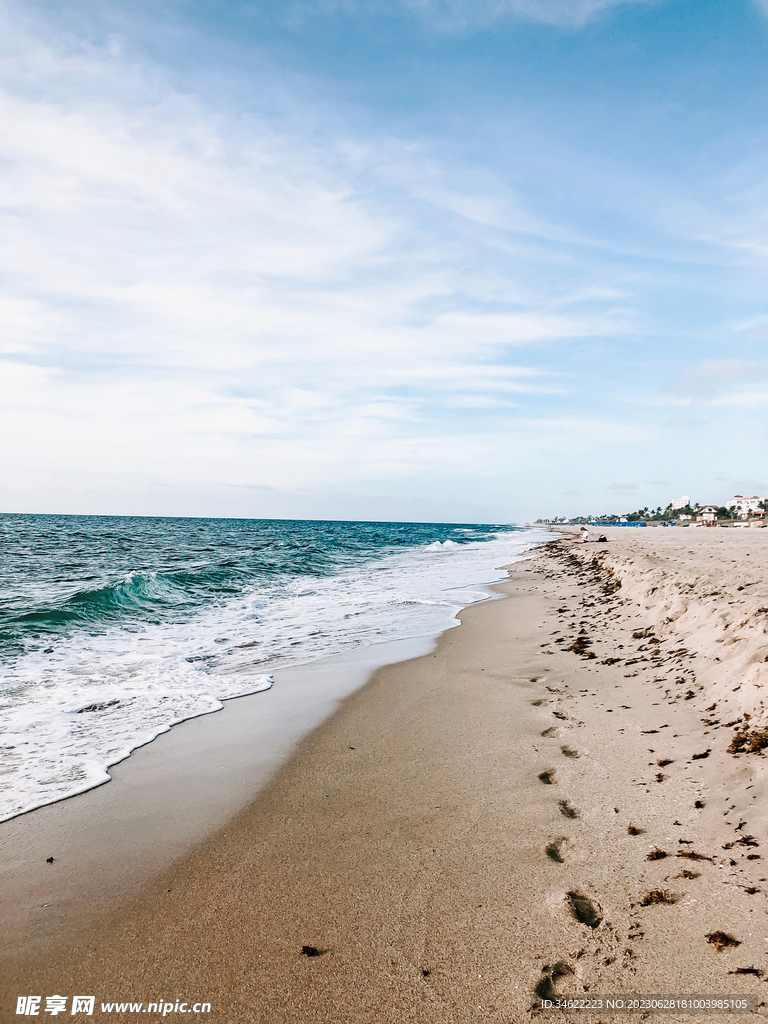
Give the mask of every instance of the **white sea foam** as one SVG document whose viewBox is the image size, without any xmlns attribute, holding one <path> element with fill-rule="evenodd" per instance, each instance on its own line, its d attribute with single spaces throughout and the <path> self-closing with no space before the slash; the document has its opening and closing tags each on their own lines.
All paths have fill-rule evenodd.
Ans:
<svg viewBox="0 0 768 1024">
<path fill-rule="evenodd" d="M 0 821 L 108 781 L 108 768 L 180 721 L 221 709 L 222 701 L 271 687 L 273 667 L 304 663 L 357 646 L 412 636 L 434 635 L 455 624 L 459 609 L 489 596 L 485 585 L 501 575 L 497 570 L 543 536 L 532 531 L 500 534 L 492 541 L 464 544 L 448 541 L 395 551 L 381 558 L 362 561 L 329 577 L 289 576 L 274 584 L 247 586 L 240 595 L 204 606 L 175 623 L 121 623 L 97 632 L 79 629 L 13 659 L 3 671 L 0 717 L 3 772 L 0 776 Z"/>
</svg>

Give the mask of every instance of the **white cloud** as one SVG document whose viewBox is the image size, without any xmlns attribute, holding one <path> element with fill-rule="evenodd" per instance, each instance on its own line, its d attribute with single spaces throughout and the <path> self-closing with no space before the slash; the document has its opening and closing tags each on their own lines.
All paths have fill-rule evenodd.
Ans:
<svg viewBox="0 0 768 1024">
<path fill-rule="evenodd" d="M 637 483 L 613 483 L 602 488 L 609 493 L 616 496 L 629 495 L 636 493 L 639 489 Z"/>
<path fill-rule="evenodd" d="M 720 405 L 763 405 L 768 399 L 768 389 L 758 387 L 763 383 L 768 384 L 768 362 L 751 362 L 736 358 L 718 360 L 707 360 L 685 372 L 672 387 L 672 392 L 684 402 L 697 401 Z"/>
<path fill-rule="evenodd" d="M 733 406 L 749 408 L 752 407 L 763 407 L 768 406 L 768 388 L 761 390 L 746 390 L 722 396 L 713 401 L 713 405 L 724 406 Z"/>
<path fill-rule="evenodd" d="M 211 485 L 279 488 L 434 471 L 489 470 L 509 448 L 509 423 L 473 421 L 473 414 L 503 418 L 521 396 L 560 393 L 563 384 L 520 358 L 510 365 L 510 351 L 632 327 L 625 314 L 611 311 L 617 292 L 601 285 L 538 291 L 509 279 L 491 287 L 479 269 L 467 274 L 463 249 L 431 231 L 427 199 L 417 196 L 424 159 L 416 153 L 410 174 L 401 143 L 391 141 L 392 161 L 343 136 L 315 145 L 285 120 L 227 116 L 170 87 L 154 67 L 140 67 L 115 44 L 101 50 L 22 35 L 7 22 L 0 99 L 0 158 L 4 201 L 0 219 L 0 268 L 5 284 L 0 379 L 5 490 L 11 494 L 44 477 L 51 492 L 71 486 L 117 492 L 130 479 L 137 487 Z M 493 209 L 455 183 L 439 200 L 470 221 L 494 220 Z M 376 197 L 377 184 L 393 180 L 382 168 L 398 164 L 402 191 L 396 204 Z M 538 226 L 520 207 L 514 215 L 533 232 Z"/>
<path fill-rule="evenodd" d="M 459 29 L 485 25 L 504 17 L 515 17 L 525 21 L 541 23 L 560 28 L 580 28 L 606 11 L 622 5 L 661 3 L 665 0 L 400 0 L 406 8 L 429 18 L 434 22 L 447 29 Z"/>
<path fill-rule="evenodd" d="M 368 15 L 403 9 L 426 20 L 440 31 L 459 32 L 488 26 L 501 19 L 510 18 L 565 29 L 578 29 L 614 8 L 623 6 L 660 4 L 670 0 L 297 0 L 286 9 L 289 23 L 301 23 L 307 18 L 308 8 L 326 14 L 354 16 Z"/>
</svg>

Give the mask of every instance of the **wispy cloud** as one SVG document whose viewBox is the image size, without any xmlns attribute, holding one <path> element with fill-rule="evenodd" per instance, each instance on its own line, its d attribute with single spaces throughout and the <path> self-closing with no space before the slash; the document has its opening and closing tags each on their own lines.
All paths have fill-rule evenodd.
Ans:
<svg viewBox="0 0 768 1024">
<path fill-rule="evenodd" d="M 627 483 L 612 483 L 604 488 L 605 491 L 614 496 L 634 495 L 639 489 L 637 484 L 633 482 Z"/>
<path fill-rule="evenodd" d="M 608 10 L 622 5 L 658 3 L 665 0 L 400 0 L 406 7 L 428 17 L 444 27 L 461 28 L 488 24 L 499 18 L 512 17 L 562 28 L 579 28 Z"/>
<path fill-rule="evenodd" d="M 562 393 L 563 383 L 539 367 L 509 361 L 511 352 L 551 342 L 602 335 L 628 323 L 614 311 L 615 289 L 582 292 L 590 307 L 570 309 L 566 294 L 506 286 L 506 302 L 490 301 L 482 274 L 473 293 L 461 252 L 434 232 L 419 210 L 434 203 L 408 187 L 397 203 L 370 194 L 384 164 L 381 147 L 369 163 L 342 136 L 320 147 L 291 130 L 290 119 L 228 118 L 168 85 L 156 67 L 139 68 L 114 45 L 100 50 L 18 35 L 3 63 L 5 86 L 0 103 L 0 151 L 5 165 L 0 261 L 6 284 L 3 376 L 7 437 L 15 436 L 15 465 L 44 463 L 52 485 L 89 465 L 108 485 L 123 474 L 181 484 L 196 476 L 276 487 L 415 471 L 422 465 L 490 464 L 505 445 L 497 426 L 461 423 L 461 412 L 504 415 L 522 395 Z M 465 220 L 494 221 L 493 208 L 458 193 L 438 198 Z M 419 157 L 410 171 L 400 163 L 403 181 L 421 181 Z M 56 435 L 57 450 L 46 455 L 47 439 Z"/>
<path fill-rule="evenodd" d="M 768 388 L 760 385 L 768 385 L 768 362 L 751 362 L 736 358 L 707 360 L 685 372 L 670 389 L 673 395 L 682 400 L 728 405 L 761 405 L 768 403 Z"/>
<path fill-rule="evenodd" d="M 428 20 L 441 30 L 458 31 L 487 26 L 501 19 L 515 19 L 567 29 L 578 29 L 613 8 L 632 5 L 664 3 L 670 0 L 368 0 L 364 3 L 360 0 L 311 0 L 313 6 L 320 11 L 331 14 L 358 14 L 363 10 L 372 13 L 404 9 Z M 301 18 L 307 7 L 306 2 L 289 7 L 291 18 Z M 757 0 L 762 3 L 768 0 Z"/>
</svg>

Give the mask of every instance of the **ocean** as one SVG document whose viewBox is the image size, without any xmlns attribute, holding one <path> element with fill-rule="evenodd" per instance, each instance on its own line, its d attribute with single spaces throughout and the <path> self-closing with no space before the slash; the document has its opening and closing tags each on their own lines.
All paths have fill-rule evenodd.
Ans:
<svg viewBox="0 0 768 1024">
<path fill-rule="evenodd" d="M 439 633 L 455 624 L 458 610 L 490 596 L 485 585 L 504 576 L 498 569 L 547 536 L 540 531 L 511 526 L 35 515 L 1 515 L 0 524 L 0 821 L 109 781 L 108 768 L 180 721 L 221 709 L 222 701 L 272 687 L 278 668 L 304 664 L 363 645 Z"/>
</svg>

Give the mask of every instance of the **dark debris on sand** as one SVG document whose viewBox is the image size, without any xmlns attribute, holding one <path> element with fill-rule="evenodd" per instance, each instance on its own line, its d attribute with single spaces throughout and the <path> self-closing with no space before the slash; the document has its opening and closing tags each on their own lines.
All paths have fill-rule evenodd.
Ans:
<svg viewBox="0 0 768 1024">
<path fill-rule="evenodd" d="M 714 858 L 693 851 L 685 850 L 681 850 L 676 853 L 676 857 L 697 861 L 708 861 L 714 864 Z"/>
<path fill-rule="evenodd" d="M 680 895 L 664 889 L 654 889 L 648 891 L 641 900 L 640 905 L 644 907 L 654 905 L 673 905 L 679 901 Z"/>
<path fill-rule="evenodd" d="M 741 942 L 731 935 L 722 931 L 716 931 L 709 933 L 705 936 L 708 942 L 714 946 L 719 953 L 727 948 L 741 946 Z"/>
<path fill-rule="evenodd" d="M 768 727 L 754 727 L 750 725 L 751 716 L 747 713 L 743 716 L 743 721 L 737 728 L 727 751 L 732 754 L 745 753 L 760 753 L 768 747 Z"/>
<path fill-rule="evenodd" d="M 655 848 L 647 854 L 646 860 L 653 861 L 663 859 L 670 855 L 666 852 L 657 847 L 653 847 Z"/>
</svg>

